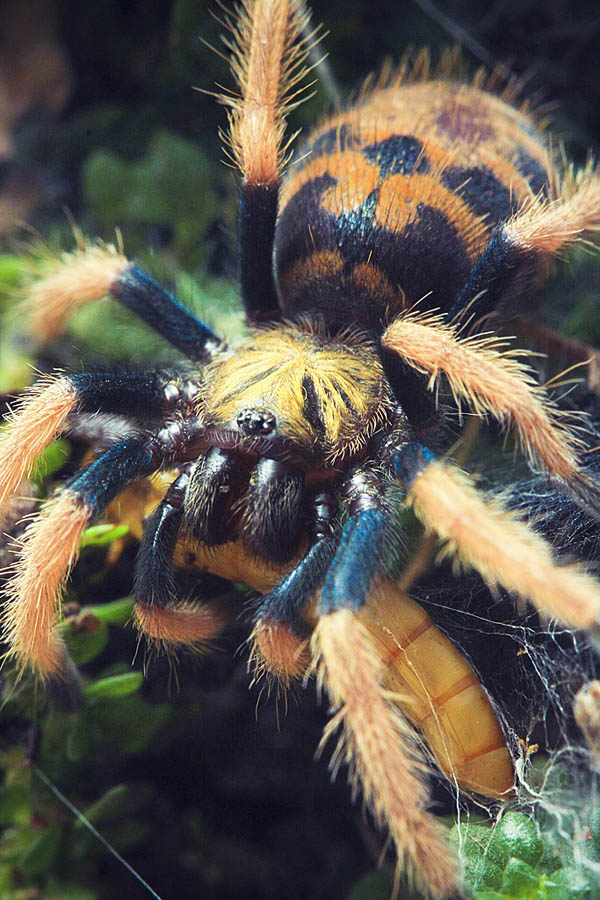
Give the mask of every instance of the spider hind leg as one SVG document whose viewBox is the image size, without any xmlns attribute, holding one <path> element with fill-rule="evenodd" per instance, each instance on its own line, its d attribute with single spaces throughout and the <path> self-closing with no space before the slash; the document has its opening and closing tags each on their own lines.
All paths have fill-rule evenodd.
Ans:
<svg viewBox="0 0 600 900">
<path fill-rule="evenodd" d="M 568 627 L 588 630 L 597 641 L 600 630 L 600 584 L 579 565 L 562 565 L 555 559 L 551 545 L 497 500 L 489 500 L 479 493 L 466 475 L 451 463 L 438 461 L 428 449 L 416 443 L 407 443 L 393 454 L 393 465 L 397 479 L 407 489 L 406 502 L 411 505 L 420 521 L 444 543 L 444 552 L 466 567 L 475 569 L 492 588 L 500 586 L 533 604 L 543 618 L 555 617 Z"/>
</svg>

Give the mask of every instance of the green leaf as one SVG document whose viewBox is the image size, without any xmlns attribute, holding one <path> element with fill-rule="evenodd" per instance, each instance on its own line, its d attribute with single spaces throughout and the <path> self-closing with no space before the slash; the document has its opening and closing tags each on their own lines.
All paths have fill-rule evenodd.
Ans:
<svg viewBox="0 0 600 900">
<path fill-rule="evenodd" d="M 551 876 L 544 884 L 546 900 L 587 900 L 589 895 L 590 883 L 578 868 L 565 867 Z"/>
<path fill-rule="evenodd" d="M 119 703 L 105 703 L 98 707 L 97 715 L 99 726 L 104 734 L 111 740 L 118 741 L 120 753 L 135 754 L 146 750 L 153 738 L 162 728 L 173 714 L 173 707 L 167 703 L 156 706 L 151 705 L 138 694 L 133 694 L 121 699 Z"/>
<path fill-rule="evenodd" d="M 353 887 L 348 895 L 347 900 L 389 900 L 390 894 L 390 880 L 381 872 L 368 872 L 359 879 L 359 880 Z"/>
<path fill-rule="evenodd" d="M 130 820 L 119 822 L 104 829 L 103 832 L 105 837 L 115 849 L 122 852 L 140 845 L 146 841 L 150 832 L 150 823 L 139 819 L 130 819 Z"/>
<path fill-rule="evenodd" d="M 84 687 L 83 693 L 86 698 L 90 700 L 95 700 L 107 698 L 117 698 L 127 696 L 134 693 L 139 690 L 143 683 L 143 674 L 140 672 L 130 672 L 103 678 Z"/>
<path fill-rule="evenodd" d="M 69 443 L 64 440 L 56 440 L 48 446 L 38 458 L 30 479 L 38 484 L 48 479 L 56 472 L 61 469 L 70 456 L 71 449 Z"/>
<path fill-rule="evenodd" d="M 23 275 L 27 264 L 26 260 L 22 257 L 11 254 L 0 254 L 0 284 L 4 287 L 12 287 L 16 286 Z"/>
<path fill-rule="evenodd" d="M 60 882 L 52 878 L 48 882 L 44 896 L 48 898 L 60 898 L 60 900 L 98 900 L 99 894 L 96 890 L 72 883 Z"/>
<path fill-rule="evenodd" d="M 465 876 L 467 880 L 474 888 L 488 890 L 496 890 L 502 888 L 503 876 L 502 868 L 484 858 L 477 860 L 467 860 L 465 866 Z"/>
<path fill-rule="evenodd" d="M 504 892 L 511 897 L 518 898 L 525 897 L 529 898 L 534 896 L 535 892 L 539 887 L 539 877 L 529 865 L 521 860 L 514 857 L 509 860 L 504 872 L 502 885 Z"/>
<path fill-rule="evenodd" d="M 13 877 L 14 871 L 13 867 L 8 865 L 0 865 L 0 897 L 10 897 L 9 891 L 10 893 L 14 887 L 14 881 Z"/>
<path fill-rule="evenodd" d="M 88 821 L 97 827 L 106 822 L 120 819 L 137 812 L 148 803 L 154 793 L 152 787 L 146 784 L 140 783 L 136 784 L 119 784 L 109 789 L 100 799 L 82 812 Z M 83 820 L 77 820 L 75 825 L 76 829 L 87 828 Z"/>
<path fill-rule="evenodd" d="M 462 853 L 466 860 L 475 861 L 483 858 L 503 869 L 509 858 L 509 852 L 503 841 L 494 841 L 495 830 L 489 826 L 468 824 L 453 828 L 454 836 L 454 844 L 458 850 L 459 845 L 458 838 L 459 832 L 462 837 Z"/>
<path fill-rule="evenodd" d="M 112 524 L 100 524 L 89 527 L 83 534 L 81 541 L 81 548 L 88 547 L 100 547 L 105 546 L 118 539 L 127 535 L 129 531 L 128 526 L 123 524 L 114 525 Z"/>
<path fill-rule="evenodd" d="M 85 613 L 89 612 L 99 620 L 109 625 L 125 626 L 131 618 L 133 610 L 133 600 L 129 597 L 124 597 L 105 604 L 86 606 L 82 607 L 81 612 Z"/>
<path fill-rule="evenodd" d="M 592 841 L 596 844 L 600 845 L 600 807 L 593 810 L 590 819 L 590 832 Z"/>
<path fill-rule="evenodd" d="M 495 891 L 486 891 L 479 892 L 478 890 L 475 895 L 477 900 L 508 900 L 507 895 L 505 894 L 501 894 Z"/>
<path fill-rule="evenodd" d="M 64 828 L 63 824 L 56 824 L 45 828 L 39 836 L 30 844 L 21 858 L 20 867 L 29 875 L 39 874 L 49 869 L 52 865 L 59 852 L 63 838 Z"/>
<path fill-rule="evenodd" d="M 73 718 L 71 725 L 67 733 L 65 744 L 65 751 L 68 760 L 72 762 L 80 762 L 84 760 L 91 751 L 94 744 L 94 736 L 93 725 L 84 711 Z"/>
<path fill-rule="evenodd" d="M 538 826 L 534 820 L 518 812 L 508 812 L 502 818 L 495 829 L 490 844 L 497 846 L 492 850 L 501 854 L 505 852 L 508 857 L 515 857 L 533 866 L 537 865 L 543 853 L 543 845 Z"/>
<path fill-rule="evenodd" d="M 114 153 L 104 150 L 98 150 L 89 157 L 82 168 L 83 187 L 86 203 L 92 206 L 100 219 L 106 223 L 119 223 L 128 217 L 129 211 L 129 200 L 126 188 L 129 178 L 129 166 Z"/>
<path fill-rule="evenodd" d="M 107 624 L 94 616 L 90 615 L 85 629 L 74 628 L 67 620 L 59 626 L 60 631 L 66 642 L 70 654 L 76 666 L 81 666 L 98 656 L 104 649 L 108 642 L 109 636 Z"/>
<path fill-rule="evenodd" d="M 23 782 L 16 782 L 12 784 L 6 784 L 0 791 L 0 825 L 7 825 L 15 822 L 19 820 L 23 821 L 27 821 L 29 807 L 30 795 L 28 787 Z"/>
</svg>

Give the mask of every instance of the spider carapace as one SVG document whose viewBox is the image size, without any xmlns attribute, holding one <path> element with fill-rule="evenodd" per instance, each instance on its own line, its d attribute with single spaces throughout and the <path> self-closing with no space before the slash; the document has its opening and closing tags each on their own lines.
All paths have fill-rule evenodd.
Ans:
<svg viewBox="0 0 600 900">
<path fill-rule="evenodd" d="M 136 622 L 145 634 L 168 648 L 210 640 L 227 624 L 214 607 L 178 600 L 174 564 L 193 546 L 196 564 L 264 591 L 253 622 L 253 655 L 257 665 L 285 682 L 313 668 L 332 701 L 332 729 L 343 728 L 341 756 L 353 765 L 377 822 L 389 828 L 400 862 L 409 865 L 425 891 L 440 898 L 454 892 L 460 880 L 455 861 L 432 814 L 412 724 L 422 732 L 442 771 L 467 790 L 502 799 L 514 790 L 512 758 L 492 703 L 467 661 L 406 593 L 411 579 L 390 580 L 402 539 L 399 510 L 406 505 L 457 561 L 571 627 L 598 630 L 600 586 L 580 565 L 560 565 L 548 543 L 500 502 L 484 496 L 449 457 L 451 440 L 436 401 L 439 387 L 459 406 L 515 429 L 527 460 L 593 517 L 600 517 L 600 487 L 581 462 L 585 446 L 520 359 L 522 355 L 480 329 L 491 313 L 523 311 L 556 255 L 600 225 L 600 180 L 593 166 L 576 176 L 558 164 L 548 139 L 525 106 L 516 107 L 510 90 L 495 94 L 481 74 L 468 84 L 453 77 L 451 53 L 432 74 L 426 54 L 404 65 L 314 131 L 285 173 L 284 119 L 305 73 L 307 15 L 298 0 L 248 0 L 225 25 L 239 93 L 219 97 L 229 107 L 228 152 L 240 172 L 239 237 L 241 293 L 249 325 L 248 336 L 231 348 L 114 246 L 90 245 L 64 257 L 32 289 L 32 326 L 41 339 L 56 334 L 72 308 L 108 293 L 147 321 L 191 362 L 179 371 L 59 374 L 35 385 L 0 437 L 0 504 L 8 503 L 44 448 L 82 412 L 126 415 L 136 427 L 61 488 L 26 530 L 5 605 L 4 626 L 12 658 L 47 679 L 68 673 L 69 663 L 56 629 L 60 595 L 87 526 L 119 496 L 160 472 L 172 479 L 145 525 L 135 574 Z"/>
</svg>

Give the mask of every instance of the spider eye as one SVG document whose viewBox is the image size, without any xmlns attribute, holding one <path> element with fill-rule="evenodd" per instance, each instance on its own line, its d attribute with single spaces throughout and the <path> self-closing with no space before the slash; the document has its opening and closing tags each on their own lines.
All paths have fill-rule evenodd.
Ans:
<svg viewBox="0 0 600 900">
<path fill-rule="evenodd" d="M 276 427 L 276 417 L 269 411 L 263 408 L 246 408 L 239 413 L 236 420 L 239 429 L 245 434 L 250 436 L 254 436 L 258 435 L 263 436 L 272 433 Z"/>
</svg>

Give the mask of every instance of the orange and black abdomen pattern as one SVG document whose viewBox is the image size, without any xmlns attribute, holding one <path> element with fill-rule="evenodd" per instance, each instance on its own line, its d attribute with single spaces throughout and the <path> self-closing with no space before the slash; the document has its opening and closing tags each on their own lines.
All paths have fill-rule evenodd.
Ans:
<svg viewBox="0 0 600 900">
<path fill-rule="evenodd" d="M 435 80 L 378 90 L 360 104 L 331 119 L 311 135 L 299 165 L 293 166 L 283 186 L 275 239 L 275 270 L 280 303 L 284 315 L 318 312 L 328 321 L 343 325 L 353 321 L 378 331 L 401 310 L 426 297 L 424 307 L 448 309 L 466 282 L 471 269 L 489 241 L 493 227 L 510 217 L 528 197 L 552 191 L 553 171 L 549 152 L 531 117 L 494 95 L 471 85 Z"/>
</svg>

